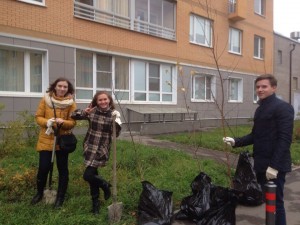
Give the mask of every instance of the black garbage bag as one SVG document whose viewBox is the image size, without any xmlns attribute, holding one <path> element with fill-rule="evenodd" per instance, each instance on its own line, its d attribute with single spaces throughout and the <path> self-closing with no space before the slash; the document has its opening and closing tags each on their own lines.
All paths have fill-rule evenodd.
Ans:
<svg viewBox="0 0 300 225">
<path fill-rule="evenodd" d="M 138 208 L 138 225 L 170 225 L 173 212 L 172 192 L 163 190 L 159 190 L 155 187 L 148 181 L 142 181 L 143 190 L 140 196 Z"/>
<path fill-rule="evenodd" d="M 211 200 L 210 209 L 205 212 L 202 218 L 202 219 L 197 222 L 197 225 L 235 225 L 236 223 L 236 218 L 235 211 L 237 204 L 238 200 L 238 196 L 235 190 L 221 187 L 217 186 L 211 186 L 211 194 L 210 196 Z"/>
<path fill-rule="evenodd" d="M 210 194 L 211 178 L 207 175 L 205 173 L 201 172 L 193 181 L 191 184 L 192 192 L 193 194 L 184 198 L 181 202 L 180 209 L 175 215 L 175 219 L 182 220 L 191 220 L 195 222 L 200 220 L 203 216 L 206 211 L 210 208 Z"/>
<path fill-rule="evenodd" d="M 238 162 L 233 180 L 233 188 L 238 191 L 242 193 L 239 198 L 239 202 L 241 205 L 252 206 L 257 206 L 262 204 L 263 202 L 263 192 L 261 187 L 257 180 L 255 172 L 253 168 L 253 158 L 251 157 L 249 152 L 245 151 L 240 153 Z"/>
</svg>

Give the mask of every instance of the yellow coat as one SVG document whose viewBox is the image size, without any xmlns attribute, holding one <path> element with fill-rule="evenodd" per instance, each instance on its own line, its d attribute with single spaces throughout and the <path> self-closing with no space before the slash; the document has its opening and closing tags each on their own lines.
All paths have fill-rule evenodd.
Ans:
<svg viewBox="0 0 300 225">
<path fill-rule="evenodd" d="M 51 102 L 47 101 L 47 97 L 43 97 L 40 102 L 36 112 L 35 117 L 37 123 L 40 127 L 40 131 L 36 149 L 38 151 L 44 150 L 53 151 L 54 135 L 52 132 L 50 135 L 44 134 L 47 129 L 47 122 L 49 118 L 54 118 L 54 111 Z M 76 103 L 73 101 L 70 102 L 70 97 L 60 98 L 53 96 L 56 101 L 60 101 L 68 100 L 70 104 L 62 107 L 64 108 L 55 107 L 56 113 L 56 118 L 61 118 L 65 121 L 60 129 L 59 134 L 66 134 L 71 132 L 77 122 L 70 117 L 72 112 L 76 109 Z M 56 146 L 56 150 L 60 150 L 57 144 Z M 56 128 L 56 124 L 54 122 L 54 128 Z"/>
</svg>

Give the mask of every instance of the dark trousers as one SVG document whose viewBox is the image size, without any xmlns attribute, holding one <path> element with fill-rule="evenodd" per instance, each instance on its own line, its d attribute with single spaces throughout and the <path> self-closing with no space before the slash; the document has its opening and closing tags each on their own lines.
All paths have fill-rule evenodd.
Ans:
<svg viewBox="0 0 300 225">
<path fill-rule="evenodd" d="M 273 181 L 276 185 L 276 225 L 286 225 L 286 217 L 284 203 L 284 188 L 286 173 L 284 172 L 278 172 L 277 179 L 270 180 Z M 257 179 L 259 184 L 261 185 L 263 190 L 265 190 L 265 186 L 264 186 L 267 182 L 266 176 L 265 173 L 257 173 Z"/>
<path fill-rule="evenodd" d="M 60 150 L 55 152 L 56 154 L 56 159 L 55 159 L 58 171 L 59 176 L 58 187 L 58 195 L 60 195 L 64 196 L 66 192 L 68 184 L 69 179 L 68 160 L 68 153 Z M 52 151 L 40 151 L 39 154 L 39 166 L 37 176 L 37 186 L 38 192 L 42 193 L 43 192 L 46 185 L 48 176 L 51 166 Z"/>
<path fill-rule="evenodd" d="M 89 183 L 90 187 L 90 193 L 93 199 L 94 198 L 99 198 L 99 193 L 100 195 L 99 188 L 99 182 L 96 178 L 96 177 L 98 174 L 97 168 L 89 166 L 88 167 L 87 166 L 83 175 L 83 179 Z"/>
</svg>

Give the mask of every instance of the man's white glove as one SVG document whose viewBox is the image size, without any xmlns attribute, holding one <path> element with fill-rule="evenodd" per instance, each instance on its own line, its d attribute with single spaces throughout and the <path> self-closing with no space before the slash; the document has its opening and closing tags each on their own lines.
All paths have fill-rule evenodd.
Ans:
<svg viewBox="0 0 300 225">
<path fill-rule="evenodd" d="M 229 137 L 223 137 L 223 142 L 227 144 L 228 145 L 233 146 L 231 147 L 235 146 L 235 140 L 233 138 Z"/>
<path fill-rule="evenodd" d="M 115 109 L 112 113 L 113 118 L 115 115 L 115 122 L 121 126 L 122 122 L 121 121 L 121 117 L 120 113 L 116 110 Z"/>
<path fill-rule="evenodd" d="M 52 126 L 55 121 L 55 120 L 56 119 L 52 118 L 48 120 L 47 123 L 47 129 L 45 133 L 45 134 L 49 135 L 54 132 L 52 128 Z"/>
<path fill-rule="evenodd" d="M 276 169 L 269 167 L 268 167 L 266 172 L 266 176 L 267 180 L 276 179 L 277 177 L 278 171 Z"/>
<path fill-rule="evenodd" d="M 52 126 L 55 121 L 55 119 L 53 118 L 49 119 L 48 118 L 47 125 L 48 129 L 49 127 L 53 127 Z"/>
</svg>

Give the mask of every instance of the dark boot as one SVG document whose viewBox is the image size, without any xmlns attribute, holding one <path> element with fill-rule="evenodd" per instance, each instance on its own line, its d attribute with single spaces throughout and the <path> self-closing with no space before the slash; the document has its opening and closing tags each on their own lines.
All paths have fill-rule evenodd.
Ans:
<svg viewBox="0 0 300 225">
<path fill-rule="evenodd" d="M 34 205 L 41 201 L 43 197 L 44 188 L 45 184 L 44 183 L 46 182 L 44 182 L 39 179 L 37 179 L 37 191 L 36 195 L 32 198 L 31 203 L 33 205 Z"/>
<path fill-rule="evenodd" d="M 56 200 L 54 204 L 54 208 L 56 209 L 60 209 L 62 206 L 64 202 L 65 198 L 65 196 L 60 194 L 59 192 L 57 195 L 57 196 Z"/>
<path fill-rule="evenodd" d="M 41 201 L 43 197 L 43 191 L 42 193 L 38 192 L 37 192 L 35 196 L 32 198 L 31 203 L 33 205 L 34 205 Z"/>
<path fill-rule="evenodd" d="M 99 176 L 95 176 L 95 177 L 98 181 L 99 187 L 103 190 L 104 194 L 104 199 L 107 200 L 109 199 L 111 195 L 111 191 L 110 189 L 112 185 L 105 180 Z"/>
<path fill-rule="evenodd" d="M 94 215 L 98 215 L 100 211 L 100 204 L 99 197 L 92 197 L 92 212 Z"/>
</svg>

